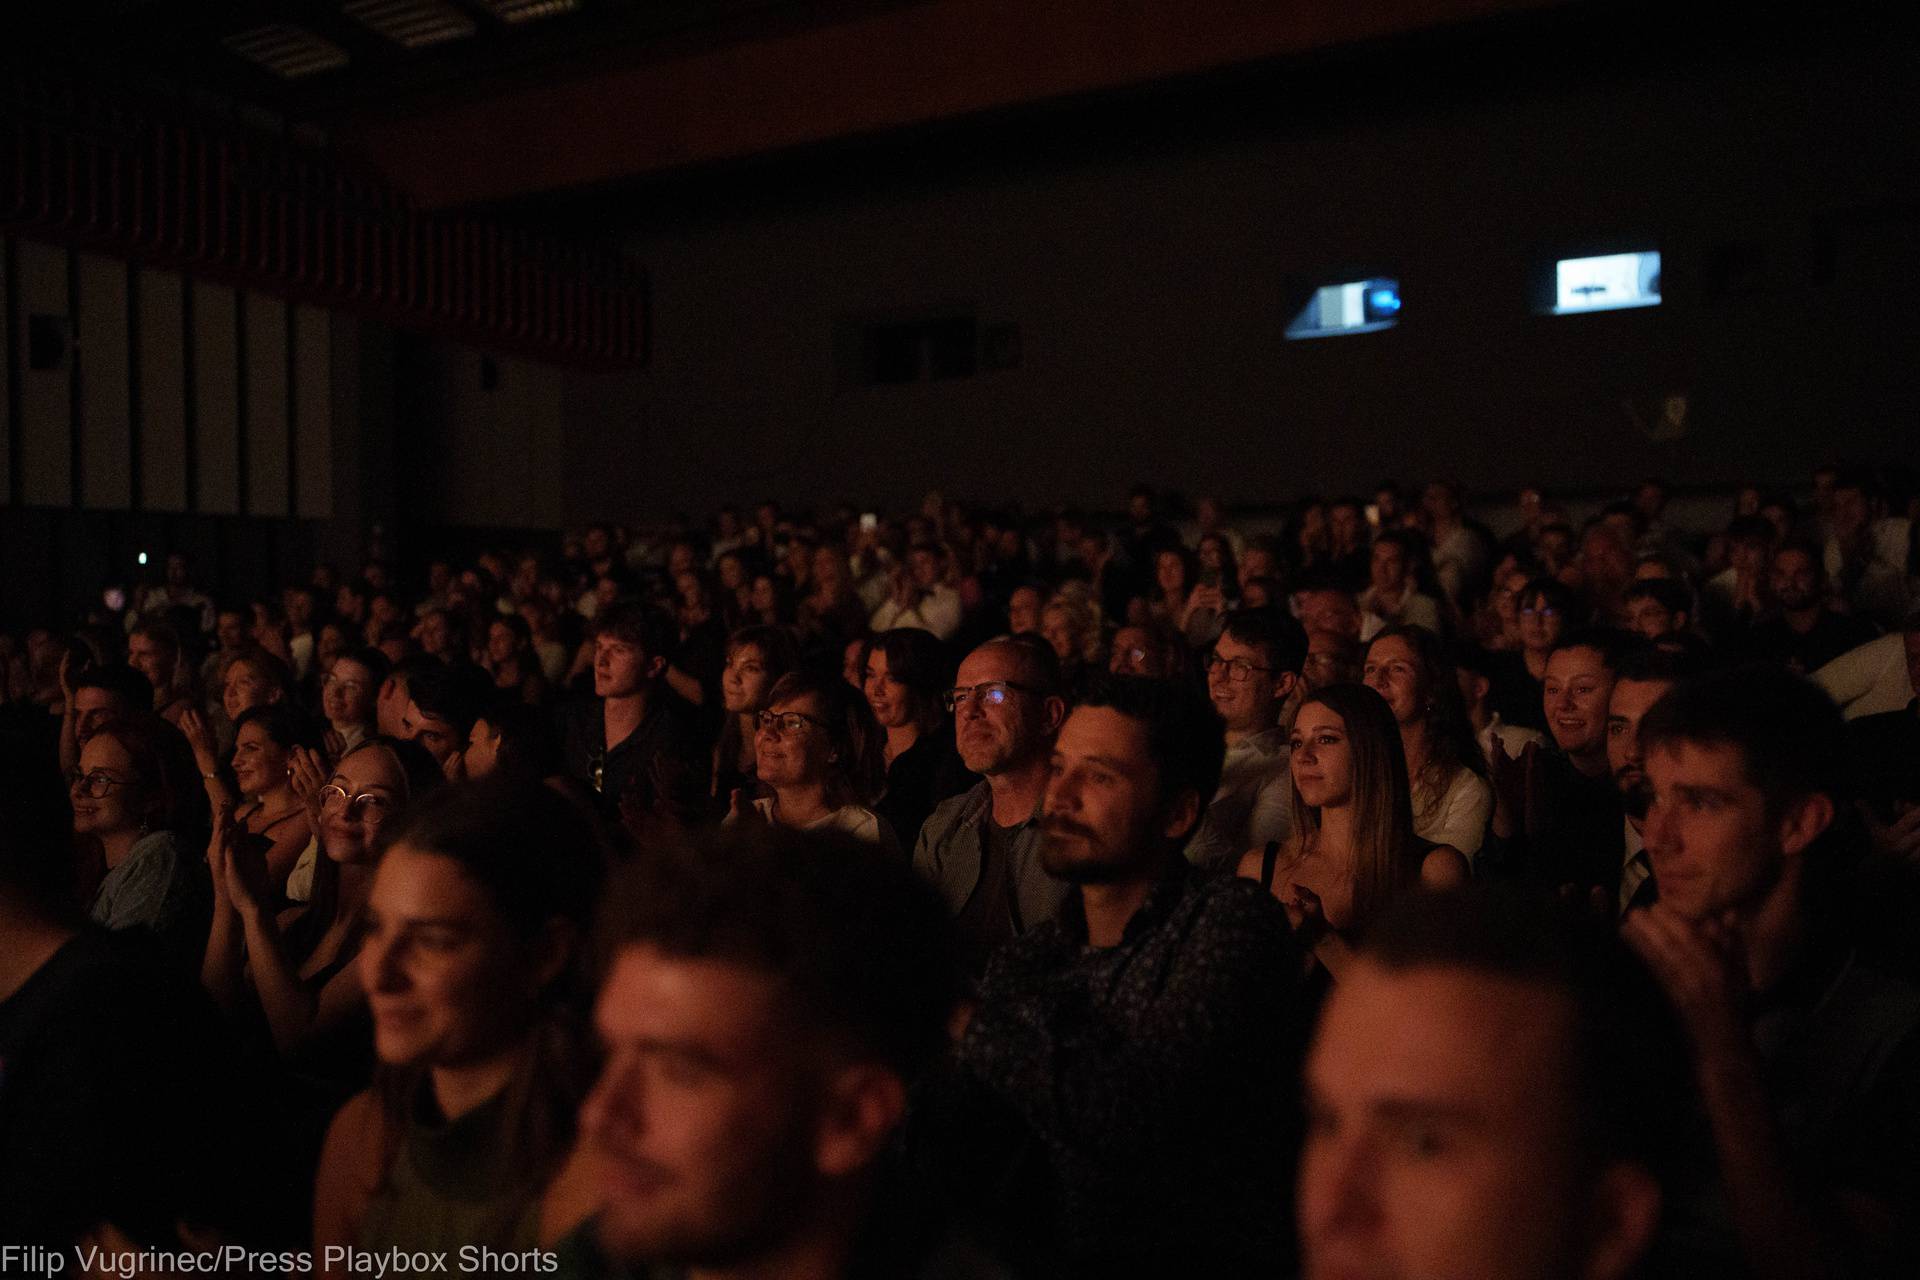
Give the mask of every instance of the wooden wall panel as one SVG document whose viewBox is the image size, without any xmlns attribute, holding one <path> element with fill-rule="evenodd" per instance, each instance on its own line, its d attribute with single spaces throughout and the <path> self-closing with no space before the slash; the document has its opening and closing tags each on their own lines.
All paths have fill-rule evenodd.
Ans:
<svg viewBox="0 0 1920 1280">
<path fill-rule="evenodd" d="M 248 292 L 244 295 L 245 395 L 245 461 L 247 477 L 245 503 L 248 514 L 266 516 L 289 515 L 290 462 L 289 435 L 288 307 L 284 301 Z"/>
<path fill-rule="evenodd" d="M 332 375 L 333 371 L 332 315 L 319 307 L 297 306 L 293 309 L 294 339 L 292 361 L 295 514 L 301 518 L 331 518 L 334 506 L 333 479 L 334 456 Z"/>
<path fill-rule="evenodd" d="M 70 334 L 69 255 L 66 250 L 24 239 L 18 244 L 20 353 L 19 488 L 22 501 L 26 505 L 67 506 L 72 500 L 73 438 Z M 50 367 L 33 369 L 31 336 L 35 317 L 42 317 L 42 355 Z M 64 333 L 68 341 L 43 341 Z"/>
<path fill-rule="evenodd" d="M 237 342 L 236 294 L 233 289 L 196 280 L 192 283 L 193 421 L 197 511 L 209 514 L 239 514 L 240 508 L 239 368 Z"/>
<path fill-rule="evenodd" d="M 128 267 L 124 262 L 94 254 L 76 254 L 79 302 L 77 327 L 80 369 L 75 419 L 79 437 L 79 468 L 80 504 L 91 509 L 129 509 L 133 499 L 133 448 L 130 389 Z"/>
<path fill-rule="evenodd" d="M 184 337 L 184 280 L 178 273 L 145 269 L 139 276 L 137 308 L 137 348 L 140 434 L 139 463 L 141 507 L 150 511 L 183 512 L 189 509 L 189 458 L 186 393 L 186 345 Z"/>
</svg>

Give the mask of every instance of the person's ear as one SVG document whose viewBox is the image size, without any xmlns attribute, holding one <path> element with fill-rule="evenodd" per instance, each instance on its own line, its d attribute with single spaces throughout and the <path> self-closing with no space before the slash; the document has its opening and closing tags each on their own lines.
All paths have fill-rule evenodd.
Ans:
<svg viewBox="0 0 1920 1280">
<path fill-rule="evenodd" d="M 1297 672 L 1289 671 L 1281 671 L 1276 673 L 1273 699 L 1274 703 L 1283 703 L 1290 697 L 1299 683 L 1300 678 Z"/>
<path fill-rule="evenodd" d="M 817 1121 L 814 1144 L 814 1167 L 823 1177 L 840 1178 L 854 1175 L 874 1164 L 905 1115 L 907 1100 L 906 1086 L 895 1072 L 876 1063 L 858 1063 L 839 1068 L 824 1084 L 822 1107 Z"/>
<path fill-rule="evenodd" d="M 1162 824 L 1162 834 L 1169 839 L 1183 840 L 1190 836 L 1198 824 L 1202 812 L 1203 802 L 1197 791 L 1191 788 L 1183 788 L 1168 804 Z"/>
<path fill-rule="evenodd" d="M 545 924 L 534 942 L 533 962 L 526 971 L 536 993 L 557 979 L 571 961 L 581 943 L 579 930 L 573 923 L 555 916 Z"/>
<path fill-rule="evenodd" d="M 1836 807 L 1832 796 L 1824 792 L 1815 792 L 1791 802 L 1781 816 L 1779 833 L 1782 850 L 1791 857 L 1800 854 L 1831 826 L 1836 816 Z"/>
<path fill-rule="evenodd" d="M 1661 1216 L 1662 1194 L 1657 1180 L 1647 1169 L 1637 1164 L 1617 1162 L 1600 1174 L 1591 1199 L 1592 1212 L 1585 1259 L 1580 1271 L 1583 1280 L 1619 1280 L 1634 1273 L 1651 1244 Z"/>
<path fill-rule="evenodd" d="M 665 656 L 651 655 L 647 659 L 644 668 L 645 678 L 649 680 L 659 679 L 664 673 L 668 664 Z"/>
<path fill-rule="evenodd" d="M 1058 733 L 1068 713 L 1068 708 L 1065 699 L 1057 695 L 1049 695 L 1043 700 L 1042 709 L 1043 725 L 1046 735 L 1052 736 Z"/>
</svg>

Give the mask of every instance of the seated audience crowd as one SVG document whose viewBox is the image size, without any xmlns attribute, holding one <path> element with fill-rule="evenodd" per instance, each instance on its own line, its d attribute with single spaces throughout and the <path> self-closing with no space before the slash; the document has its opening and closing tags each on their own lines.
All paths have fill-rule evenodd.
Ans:
<svg viewBox="0 0 1920 1280">
<path fill-rule="evenodd" d="M 1206 499 L 1180 524 L 1143 485 L 1114 520 L 928 500 L 900 516 L 759 506 L 639 532 L 598 524 L 552 548 L 314 571 L 259 599 L 204 590 L 182 554 L 112 611 L 0 641 L 0 1244 L 304 1250 L 310 1269 L 345 1277 L 353 1249 L 546 1251 L 517 1269 L 584 1277 L 1291 1276 L 1389 1279 L 1920 1276 L 1920 486 L 1901 468 L 1822 468 L 1803 498 L 1744 489 L 1714 529 L 1682 530 L 1658 480 L 1578 521 L 1542 491 L 1522 491 L 1512 529 L 1482 526 L 1449 483 L 1308 501 L 1240 523 Z"/>
</svg>

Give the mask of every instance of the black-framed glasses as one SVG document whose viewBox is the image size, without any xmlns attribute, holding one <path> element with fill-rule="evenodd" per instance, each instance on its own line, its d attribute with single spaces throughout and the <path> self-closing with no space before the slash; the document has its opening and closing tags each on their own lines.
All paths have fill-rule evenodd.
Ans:
<svg viewBox="0 0 1920 1280">
<path fill-rule="evenodd" d="M 1210 674 L 1217 668 L 1224 668 L 1230 682 L 1243 683 L 1249 681 L 1255 672 L 1270 673 L 1273 669 L 1269 667 L 1259 666 L 1244 658 L 1224 658 L 1216 651 L 1210 651 L 1204 661 L 1205 670 Z"/>
<path fill-rule="evenodd" d="M 376 826 L 383 821 L 391 809 L 392 801 L 386 797 L 372 792 L 351 795 L 339 785 L 330 783 L 322 787 L 318 793 L 323 808 L 339 803 L 345 805 L 345 815 L 351 821 L 356 819 Z"/>
<path fill-rule="evenodd" d="M 799 732 L 804 725 L 812 725 L 824 730 L 828 727 L 825 721 L 802 713 L 790 711 L 777 713 L 769 710 L 760 712 L 756 721 L 759 731 L 772 733 L 778 736 L 786 736 Z"/>
<path fill-rule="evenodd" d="M 70 789 L 89 799 L 102 799 L 116 787 L 126 785 L 127 780 L 115 776 L 103 770 L 96 770 L 84 773 L 77 769 L 67 771 L 66 778 Z"/>
<path fill-rule="evenodd" d="M 1013 692 L 1037 693 L 1033 687 L 1010 681 L 990 681 L 968 686 L 955 687 L 946 691 L 943 696 L 944 707 L 950 712 L 954 712 L 970 701 L 977 700 L 980 705 L 995 707 L 1002 706 Z"/>
</svg>

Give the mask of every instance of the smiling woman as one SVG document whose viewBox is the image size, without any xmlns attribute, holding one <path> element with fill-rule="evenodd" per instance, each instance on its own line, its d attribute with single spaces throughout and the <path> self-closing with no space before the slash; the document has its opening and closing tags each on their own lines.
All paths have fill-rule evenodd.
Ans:
<svg viewBox="0 0 1920 1280">
<path fill-rule="evenodd" d="M 209 899 L 205 870 L 196 857 L 181 856 L 204 831 L 205 809 L 184 738 L 156 715 L 142 714 L 104 724 L 85 744 L 69 786 L 76 835 L 99 840 L 109 870 L 89 906 L 91 920 L 112 929 L 141 927 L 152 930 L 176 955 L 196 956 L 205 933 Z"/>
<path fill-rule="evenodd" d="M 382 851 L 369 898 L 358 976 L 372 1016 L 380 1072 L 375 1087 L 353 1098 L 333 1120 L 318 1170 L 315 1218 L 316 1256 L 331 1246 L 522 1247 L 534 1244 L 543 1194 L 566 1195 L 561 1175 L 586 1084 L 585 1017 L 589 1002 L 585 939 L 602 869 L 593 835 L 579 812 L 548 788 L 527 784 L 466 786 L 438 791 L 380 834 Z"/>
</svg>

